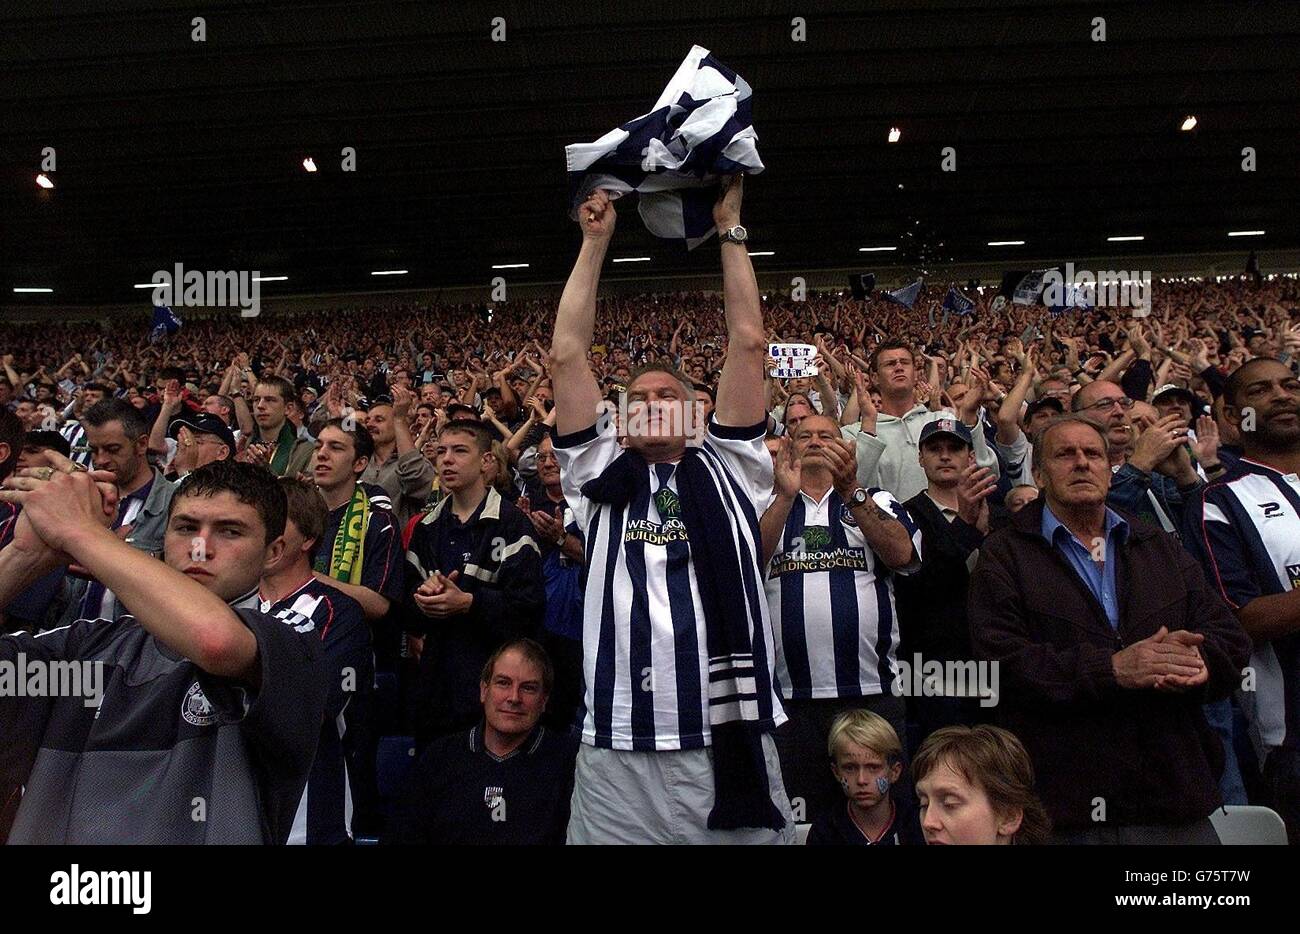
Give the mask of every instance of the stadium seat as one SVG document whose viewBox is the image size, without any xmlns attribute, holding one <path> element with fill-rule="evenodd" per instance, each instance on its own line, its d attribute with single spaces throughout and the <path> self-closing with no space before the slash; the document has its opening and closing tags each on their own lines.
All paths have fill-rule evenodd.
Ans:
<svg viewBox="0 0 1300 934">
<path fill-rule="evenodd" d="M 1218 809 L 1211 814 L 1211 821 L 1223 845 L 1286 845 L 1288 841 L 1284 822 L 1278 814 L 1267 807 L 1246 805 L 1238 806 L 1228 805 Z"/>
</svg>

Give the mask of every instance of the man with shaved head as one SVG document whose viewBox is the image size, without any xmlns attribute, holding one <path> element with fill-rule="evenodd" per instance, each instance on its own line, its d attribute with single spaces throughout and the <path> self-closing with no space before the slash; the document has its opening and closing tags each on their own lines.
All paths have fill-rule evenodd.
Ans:
<svg viewBox="0 0 1300 934">
<path fill-rule="evenodd" d="M 1283 816 L 1292 845 L 1300 841 L 1300 664 L 1300 478 L 1300 378 L 1279 360 L 1259 358 L 1245 364 L 1231 374 L 1224 389 L 1224 409 L 1227 419 L 1239 425 L 1244 455 L 1221 479 L 1208 485 L 1199 501 L 1199 529 L 1211 577 L 1255 643 L 1250 665 L 1257 680 L 1254 691 L 1243 690 L 1239 696 L 1258 748 L 1262 749 L 1263 774 L 1270 805 Z"/>
</svg>

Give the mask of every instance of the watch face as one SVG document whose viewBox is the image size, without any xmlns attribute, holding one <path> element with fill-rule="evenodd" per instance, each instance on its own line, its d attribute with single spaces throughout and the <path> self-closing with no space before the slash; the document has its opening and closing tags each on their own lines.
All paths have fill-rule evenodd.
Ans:
<svg viewBox="0 0 1300 934">
<path fill-rule="evenodd" d="M 737 225 L 727 232 L 730 239 L 736 242 L 744 242 L 747 238 L 747 231 L 745 227 Z"/>
</svg>

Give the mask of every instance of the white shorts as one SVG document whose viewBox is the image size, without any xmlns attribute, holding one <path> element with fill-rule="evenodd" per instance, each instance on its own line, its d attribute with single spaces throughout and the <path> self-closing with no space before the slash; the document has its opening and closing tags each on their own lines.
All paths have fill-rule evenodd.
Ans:
<svg viewBox="0 0 1300 934">
<path fill-rule="evenodd" d="M 795 829 L 784 788 L 773 736 L 769 733 L 761 737 L 772 801 L 787 822 L 782 830 L 751 828 L 732 830 L 708 830 L 706 821 L 714 803 L 713 750 L 639 751 L 604 749 L 582 744 L 578 752 L 567 839 L 568 844 L 795 844 Z"/>
</svg>

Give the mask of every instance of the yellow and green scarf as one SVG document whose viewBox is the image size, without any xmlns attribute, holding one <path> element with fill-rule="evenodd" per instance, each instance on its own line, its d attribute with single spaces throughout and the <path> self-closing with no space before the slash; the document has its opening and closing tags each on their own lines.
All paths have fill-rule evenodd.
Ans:
<svg viewBox="0 0 1300 934">
<path fill-rule="evenodd" d="M 337 580 L 356 585 L 361 585 L 364 562 L 364 543 L 371 512 L 369 498 L 362 485 L 358 483 L 340 522 L 329 556 L 327 566 L 324 554 L 318 554 L 316 569 Z"/>
</svg>

